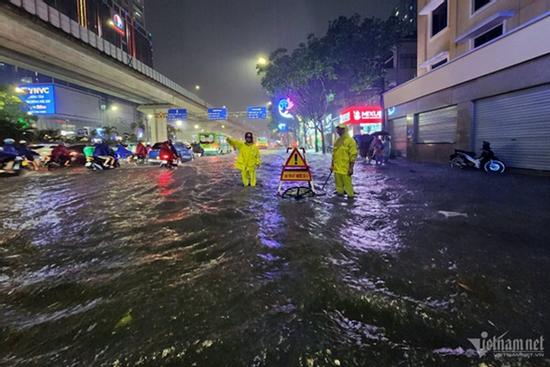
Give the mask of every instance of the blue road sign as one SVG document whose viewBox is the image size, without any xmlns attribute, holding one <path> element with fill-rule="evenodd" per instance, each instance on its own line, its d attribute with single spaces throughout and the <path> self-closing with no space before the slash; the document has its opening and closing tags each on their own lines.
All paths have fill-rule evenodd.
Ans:
<svg viewBox="0 0 550 367">
<path fill-rule="evenodd" d="M 228 115 L 227 108 L 209 108 L 208 111 L 208 119 L 211 120 L 227 120 Z"/>
<path fill-rule="evenodd" d="M 263 119 L 267 119 L 267 108 L 262 106 L 257 106 L 259 107 L 248 107 L 247 112 L 248 119 L 253 120 Z"/>
<path fill-rule="evenodd" d="M 167 122 L 171 122 L 179 120 L 185 120 L 188 118 L 188 114 L 187 109 L 169 109 L 167 115 Z"/>
<path fill-rule="evenodd" d="M 22 91 L 21 96 L 22 101 L 26 103 L 29 111 L 33 114 L 40 115 L 56 114 L 55 88 L 55 84 L 25 84 L 18 87 Z"/>
</svg>

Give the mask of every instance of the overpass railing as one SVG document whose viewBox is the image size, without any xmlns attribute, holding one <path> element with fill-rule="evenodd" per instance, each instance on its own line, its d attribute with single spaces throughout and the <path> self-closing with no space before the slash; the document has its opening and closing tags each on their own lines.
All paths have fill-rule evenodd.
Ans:
<svg viewBox="0 0 550 367">
<path fill-rule="evenodd" d="M 27 12 L 35 16 L 94 48 L 128 66 L 168 88 L 203 106 L 207 106 L 206 102 L 176 83 L 152 68 L 127 54 L 125 51 L 117 47 L 93 32 L 83 27 L 78 23 L 56 9 L 48 5 L 41 0 L 9 0 L 11 4 L 21 8 Z"/>
</svg>

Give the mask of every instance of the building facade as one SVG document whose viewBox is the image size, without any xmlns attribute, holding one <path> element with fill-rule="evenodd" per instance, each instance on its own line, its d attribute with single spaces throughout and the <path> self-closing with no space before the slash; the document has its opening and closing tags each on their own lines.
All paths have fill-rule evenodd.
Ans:
<svg viewBox="0 0 550 367">
<path fill-rule="evenodd" d="M 46 3 L 80 24 L 81 26 L 90 30 L 100 37 L 120 48 L 136 59 L 149 66 L 153 66 L 153 52 L 151 35 L 146 29 L 144 23 L 144 0 L 42 0 Z"/>
<path fill-rule="evenodd" d="M 418 160 L 445 162 L 455 148 L 478 151 L 484 140 L 490 141 L 497 155 L 511 167 L 538 170 L 550 170 L 550 43 L 546 40 L 550 30 L 550 2 L 546 0 L 418 0 L 418 77 L 387 92 L 384 96 L 387 117 L 386 126 L 394 137 L 395 154 Z"/>
</svg>

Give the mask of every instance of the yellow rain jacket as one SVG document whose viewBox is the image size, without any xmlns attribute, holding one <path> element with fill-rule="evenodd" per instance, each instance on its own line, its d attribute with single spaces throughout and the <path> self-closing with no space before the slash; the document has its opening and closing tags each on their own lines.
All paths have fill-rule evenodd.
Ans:
<svg viewBox="0 0 550 367">
<path fill-rule="evenodd" d="M 342 136 L 338 137 L 334 145 L 333 151 L 332 166 L 335 174 L 348 175 L 350 166 L 350 164 L 355 162 L 358 152 L 357 145 L 354 139 L 349 136 L 347 130 Z"/>
<path fill-rule="evenodd" d="M 234 166 L 241 171 L 246 171 L 254 169 L 260 165 L 261 161 L 260 156 L 260 152 L 258 148 L 255 144 L 247 144 L 244 142 L 232 139 L 233 138 L 227 138 L 227 142 L 234 148 L 238 150 L 238 156 Z"/>
</svg>

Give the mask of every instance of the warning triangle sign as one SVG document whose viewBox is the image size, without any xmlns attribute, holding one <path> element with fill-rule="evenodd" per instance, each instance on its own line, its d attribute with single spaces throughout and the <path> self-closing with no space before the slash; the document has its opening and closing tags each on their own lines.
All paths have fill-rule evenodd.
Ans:
<svg viewBox="0 0 550 367">
<path fill-rule="evenodd" d="M 291 153 L 285 164 L 285 168 L 306 168 L 308 167 L 306 162 L 304 158 L 300 153 L 297 148 L 294 148 Z"/>
</svg>

